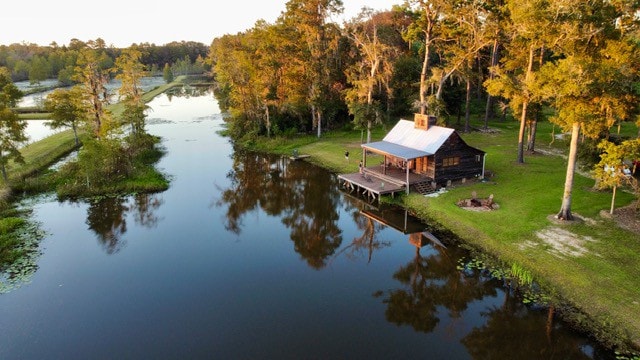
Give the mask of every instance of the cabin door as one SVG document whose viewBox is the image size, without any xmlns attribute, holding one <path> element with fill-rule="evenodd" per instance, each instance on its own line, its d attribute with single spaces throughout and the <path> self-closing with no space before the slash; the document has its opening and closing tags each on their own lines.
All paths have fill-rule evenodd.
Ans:
<svg viewBox="0 0 640 360">
<path fill-rule="evenodd" d="M 427 174 L 428 168 L 428 162 L 427 157 L 421 157 L 423 158 L 419 158 L 415 159 L 415 172 L 421 174 Z"/>
</svg>

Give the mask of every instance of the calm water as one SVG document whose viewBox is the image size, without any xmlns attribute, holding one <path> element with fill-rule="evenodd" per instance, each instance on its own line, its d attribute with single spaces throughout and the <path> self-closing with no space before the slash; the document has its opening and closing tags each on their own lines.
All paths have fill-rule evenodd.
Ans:
<svg viewBox="0 0 640 360">
<path fill-rule="evenodd" d="M 50 196 L 31 200 L 25 206 L 34 208 L 33 217 L 46 232 L 36 270 L 25 283 L 0 296 L 0 359 L 249 358 L 307 358 L 554 359 L 608 358 L 583 337 L 573 333 L 557 321 L 548 322 L 546 311 L 528 309 L 495 282 L 473 271 L 458 271 L 457 266 L 468 256 L 448 238 L 439 238 L 446 248 L 429 241 L 419 233 L 427 227 L 398 210 L 373 208 L 339 191 L 335 176 L 306 163 L 249 153 L 234 152 L 228 141 L 215 133 L 223 127 L 222 117 L 210 92 L 185 96 L 158 96 L 151 104 L 148 131 L 163 137 L 168 152 L 158 166 L 172 178 L 171 188 L 165 193 L 99 201 L 91 203 L 58 202 Z M 395 227 L 383 225 L 372 219 L 381 218 Z"/>
<path fill-rule="evenodd" d="M 25 95 L 18 104 L 18 107 L 27 107 L 42 106 L 46 97 L 54 90 L 46 90 L 46 91 Z M 150 76 L 148 77 L 143 77 L 140 82 L 140 88 L 144 91 L 148 91 L 156 87 L 164 84 L 165 82 L 162 77 L 154 76 Z M 15 82 L 15 84 L 21 91 L 28 91 L 40 87 L 55 86 L 59 81 L 50 79 L 42 82 L 38 85 L 32 84 L 28 81 Z M 121 85 L 121 82 L 117 79 L 111 79 L 105 86 L 111 95 L 111 101 L 117 101 L 117 91 Z"/>
</svg>

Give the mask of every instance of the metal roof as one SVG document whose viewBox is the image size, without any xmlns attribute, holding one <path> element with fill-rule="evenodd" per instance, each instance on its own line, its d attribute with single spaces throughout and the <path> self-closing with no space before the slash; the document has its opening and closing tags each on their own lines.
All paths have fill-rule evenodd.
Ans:
<svg viewBox="0 0 640 360">
<path fill-rule="evenodd" d="M 377 152 L 386 153 L 402 159 L 407 160 L 428 156 L 433 155 L 433 153 L 429 153 L 385 141 L 380 141 L 360 145 L 364 148 L 373 150 Z"/>
<path fill-rule="evenodd" d="M 430 126 L 428 130 L 416 129 L 413 121 L 401 119 L 381 141 L 362 145 L 362 147 L 384 152 L 406 160 L 418 158 L 435 154 L 444 143 L 453 133 L 454 129 L 436 126 Z"/>
</svg>

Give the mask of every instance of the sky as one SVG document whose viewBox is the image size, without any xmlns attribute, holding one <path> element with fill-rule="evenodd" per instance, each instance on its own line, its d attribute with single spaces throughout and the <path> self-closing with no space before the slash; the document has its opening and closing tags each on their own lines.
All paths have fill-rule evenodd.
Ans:
<svg viewBox="0 0 640 360">
<path fill-rule="evenodd" d="M 195 41 L 209 45 L 214 38 L 227 34 L 233 34 L 252 28 L 256 21 L 262 19 L 272 24 L 285 9 L 286 0 L 225 0 L 213 2 L 198 0 L 181 0 L 168 2 L 145 0 L 108 0 L 103 2 L 80 0 L 4 0 L 0 14 L 0 45 L 8 45 L 14 43 L 34 43 L 40 45 L 48 45 L 55 41 L 59 45 L 68 45 L 71 39 L 75 38 L 84 42 L 101 38 L 108 44 L 120 48 L 127 47 L 134 43 L 149 43 L 161 45 L 174 41 Z M 339 23 L 358 14 L 364 5 L 375 10 L 388 10 L 395 4 L 400 4 L 404 0 L 342 0 L 345 10 L 342 16 L 333 20 Z"/>
</svg>

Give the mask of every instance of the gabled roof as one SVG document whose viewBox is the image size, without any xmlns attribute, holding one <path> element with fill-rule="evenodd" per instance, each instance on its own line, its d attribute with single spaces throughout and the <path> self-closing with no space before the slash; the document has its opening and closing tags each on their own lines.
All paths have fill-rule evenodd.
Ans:
<svg viewBox="0 0 640 360">
<path fill-rule="evenodd" d="M 415 128 L 413 121 L 403 120 L 401 119 L 384 138 L 382 141 L 363 144 L 362 147 L 371 149 L 390 154 L 408 160 L 435 154 L 438 150 L 453 133 L 454 129 L 436 126 L 430 126 L 428 130 L 420 129 Z"/>
</svg>

